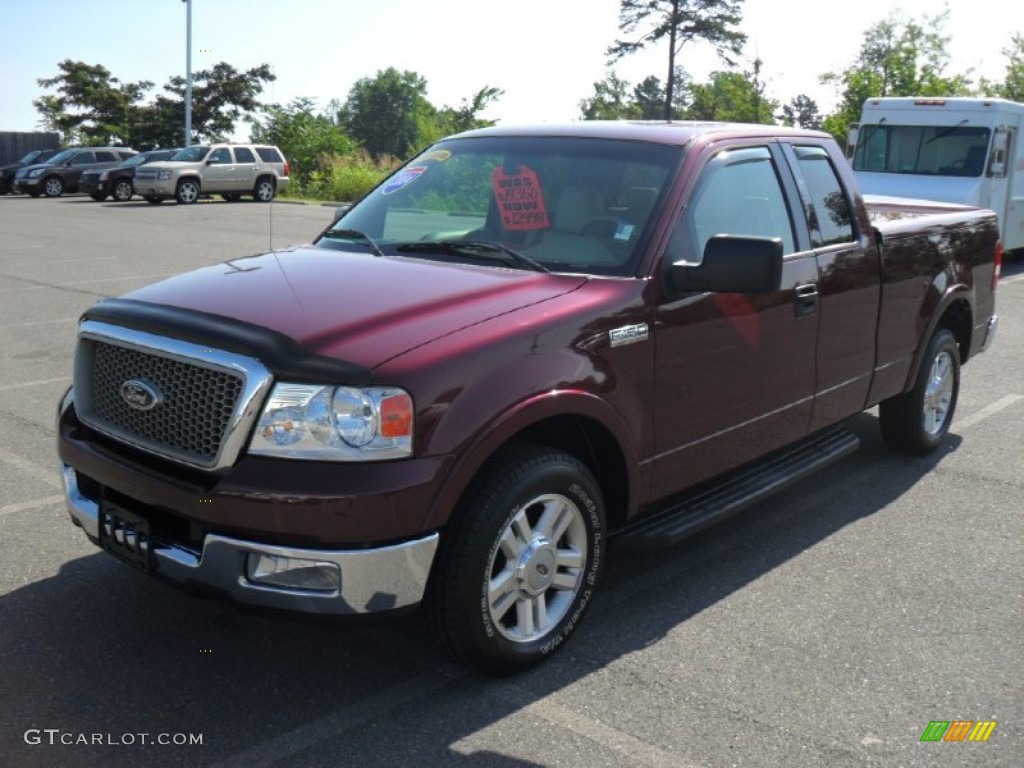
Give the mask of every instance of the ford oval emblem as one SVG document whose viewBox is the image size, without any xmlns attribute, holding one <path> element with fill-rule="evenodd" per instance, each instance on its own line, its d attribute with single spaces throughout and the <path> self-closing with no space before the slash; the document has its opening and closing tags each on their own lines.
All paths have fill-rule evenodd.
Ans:
<svg viewBox="0 0 1024 768">
<path fill-rule="evenodd" d="M 131 379 L 123 383 L 120 390 L 121 396 L 128 406 L 136 410 L 149 411 L 156 407 L 163 399 L 162 395 L 154 386 L 143 380 L 137 379 Z"/>
</svg>

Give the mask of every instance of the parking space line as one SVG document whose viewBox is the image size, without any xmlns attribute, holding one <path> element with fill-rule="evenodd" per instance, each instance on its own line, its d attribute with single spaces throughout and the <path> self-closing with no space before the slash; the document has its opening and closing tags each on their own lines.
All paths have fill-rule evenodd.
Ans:
<svg viewBox="0 0 1024 768">
<path fill-rule="evenodd" d="M 70 384 L 71 380 L 70 375 L 50 379 L 22 382 L 14 384 L 0 385 L 0 391 L 7 391 L 15 389 L 32 387 L 65 381 Z"/>
<path fill-rule="evenodd" d="M 468 670 L 446 663 L 416 677 L 387 688 L 363 700 L 357 701 L 321 718 L 312 721 L 289 732 L 262 742 L 215 764 L 213 768 L 260 768 L 291 757 L 323 741 L 337 737 L 351 729 L 381 718 L 399 707 L 431 696 L 458 679 L 468 675 Z"/>
<path fill-rule="evenodd" d="M 0 447 L 0 461 L 6 464 L 29 474 L 41 482 L 52 487 L 60 489 L 63 485 L 59 478 L 56 466 L 52 471 L 47 471 L 30 461 L 4 448 Z"/>
<path fill-rule="evenodd" d="M 64 501 L 64 495 L 54 495 L 27 501 L 13 503 L 0 507 L 0 517 L 17 512 L 51 505 L 60 503 Z"/>
<path fill-rule="evenodd" d="M 103 260 L 113 260 L 113 256 L 105 256 L 103 257 L 95 257 L 74 259 L 54 260 L 37 260 L 29 262 L 19 262 L 3 263 L 4 268 L 22 266 L 43 266 L 55 264 L 63 264 L 74 263 L 91 262 Z"/>
<path fill-rule="evenodd" d="M 172 272 L 170 273 L 156 273 L 133 275 L 124 275 L 120 276 L 68 282 L 57 284 L 53 284 L 32 280 L 22 277 L 4 274 L 0 275 L 17 281 L 29 283 L 29 287 L 2 289 L 0 293 L 9 293 L 13 292 L 22 293 L 34 290 L 50 289 L 75 291 L 75 286 L 87 285 L 97 283 L 138 279 L 153 279 L 176 276 L 181 272 Z M 76 292 L 92 293 L 94 292 L 81 290 Z"/>
<path fill-rule="evenodd" d="M 1001 278 L 998 284 L 1012 283 L 1017 282 L 1024 281 L 1024 274 L 1020 274 L 1012 277 L 1006 278 Z"/>
<path fill-rule="evenodd" d="M 958 431 L 963 431 L 1024 399 L 1024 395 L 1016 394 L 1008 395 L 989 405 L 962 420 L 955 420 L 952 426 Z"/>
<path fill-rule="evenodd" d="M 76 322 L 79 320 L 79 316 L 72 316 L 74 317 L 61 318 L 52 320 L 36 321 L 20 323 L 0 324 L 0 330 L 11 328 L 29 327 L 50 324 L 54 324 L 72 322 Z"/>
</svg>

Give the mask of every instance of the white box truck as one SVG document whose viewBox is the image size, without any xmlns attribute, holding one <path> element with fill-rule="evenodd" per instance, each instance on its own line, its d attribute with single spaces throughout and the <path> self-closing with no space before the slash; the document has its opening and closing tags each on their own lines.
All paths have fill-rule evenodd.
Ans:
<svg viewBox="0 0 1024 768">
<path fill-rule="evenodd" d="M 1021 134 L 1024 127 L 1024 104 L 993 98 L 952 98 L 881 97 L 869 99 L 864 104 L 859 126 L 851 131 L 852 163 L 864 194 L 962 203 L 997 211 L 1004 250 L 1024 250 L 1024 141 Z"/>
</svg>

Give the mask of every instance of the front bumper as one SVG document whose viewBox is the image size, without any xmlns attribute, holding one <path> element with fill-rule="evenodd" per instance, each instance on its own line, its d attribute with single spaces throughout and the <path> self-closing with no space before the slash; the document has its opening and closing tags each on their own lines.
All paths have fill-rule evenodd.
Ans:
<svg viewBox="0 0 1024 768">
<path fill-rule="evenodd" d="M 145 543 L 155 574 L 183 586 L 194 587 L 216 592 L 243 604 L 315 614 L 365 614 L 413 606 L 422 600 L 439 539 L 437 532 L 396 544 L 362 549 L 313 549 L 271 545 L 209 533 L 203 539 L 201 551 L 154 537 Z M 305 560 L 334 565 L 340 577 L 336 590 L 306 589 L 257 583 L 249 578 L 248 560 L 260 556 Z M 101 508 L 98 500 L 90 498 L 80 487 L 76 470 L 62 463 L 65 497 L 72 521 L 96 544 L 100 542 Z"/>
<path fill-rule="evenodd" d="M 23 178 L 14 180 L 13 191 L 16 194 L 22 194 L 34 192 L 43 192 L 43 177 L 35 178 Z"/>
<path fill-rule="evenodd" d="M 109 182 L 106 180 L 101 180 L 97 177 L 83 177 L 79 183 L 79 187 L 80 191 L 90 195 L 97 194 L 110 195 Z"/>
<path fill-rule="evenodd" d="M 140 180 L 136 175 L 133 185 L 136 194 L 145 197 L 155 196 L 168 197 L 174 196 L 176 192 L 177 179 L 172 178 L 167 180 L 144 179 Z"/>
</svg>

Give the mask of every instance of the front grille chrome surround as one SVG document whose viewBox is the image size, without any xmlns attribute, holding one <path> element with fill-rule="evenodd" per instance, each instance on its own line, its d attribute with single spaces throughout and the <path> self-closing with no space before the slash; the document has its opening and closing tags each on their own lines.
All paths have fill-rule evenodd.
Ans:
<svg viewBox="0 0 1024 768">
<path fill-rule="evenodd" d="M 241 453 L 273 383 L 272 373 L 254 358 L 120 326 L 88 320 L 81 323 L 74 367 L 75 408 L 81 421 L 101 433 L 148 452 L 179 463 L 208 470 L 219 470 L 233 465 Z M 158 395 L 156 406 L 131 407 L 121 394 L 125 385 L 136 386 L 140 381 Z"/>
</svg>

